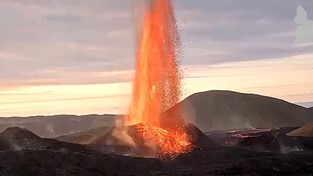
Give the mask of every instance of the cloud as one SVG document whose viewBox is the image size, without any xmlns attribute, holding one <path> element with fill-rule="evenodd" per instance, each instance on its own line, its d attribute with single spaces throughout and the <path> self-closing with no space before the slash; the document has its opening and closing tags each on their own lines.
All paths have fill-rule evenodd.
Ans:
<svg viewBox="0 0 313 176">
<path fill-rule="evenodd" d="M 183 25 L 183 37 L 185 45 L 185 58 L 182 60 L 187 64 L 216 63 L 245 60 L 268 59 L 312 53 L 313 45 L 300 46 L 294 43 L 296 27 L 294 20 L 298 4 L 302 4 L 308 9 L 313 9 L 313 2 L 299 0 L 295 1 L 287 0 L 288 1 L 276 0 L 272 1 L 268 0 L 257 2 L 245 0 L 240 0 L 232 2 L 218 1 L 203 1 L 195 3 L 185 0 L 176 3 L 178 7 L 189 12 L 180 17 Z M 218 54 L 209 54 L 197 53 L 191 52 L 195 47 L 199 50 L 218 51 L 223 51 Z"/>
<path fill-rule="evenodd" d="M 4 105 L 21 104 L 39 103 L 41 103 L 46 102 L 44 103 L 50 102 L 48 103 L 58 102 L 63 101 L 61 102 L 67 101 L 71 101 L 78 100 L 76 101 L 89 100 L 105 99 L 108 98 L 117 98 L 131 96 L 127 94 L 124 95 L 122 94 L 120 95 L 109 95 L 103 96 L 85 97 L 77 97 L 67 98 L 49 99 L 31 100 L 26 101 L 22 101 L 6 102 L 0 102 L 0 106 L 1 104 Z"/>
<path fill-rule="evenodd" d="M 65 1 L 57 0 L 1 0 L 0 5 L 0 22 L 1 26 L 0 37 L 0 84 L 6 85 L 37 84 L 70 84 L 104 83 L 119 81 L 123 81 L 130 78 L 119 77 L 109 78 L 112 74 L 108 73 L 123 70 L 129 70 L 134 68 L 136 48 L 134 7 L 142 1 L 108 0 L 69 0 Z M 294 41 L 296 25 L 294 21 L 297 7 L 300 4 L 307 9 L 313 9 L 313 3 L 305 0 L 266 0 L 261 2 L 245 0 L 240 0 L 232 2 L 224 0 L 220 1 L 204 1 L 174 0 L 179 24 L 182 31 L 183 51 L 182 64 L 187 65 L 206 65 L 247 60 L 259 60 L 308 54 L 313 51 L 313 45 L 295 45 Z M 313 13 L 308 10 L 308 16 L 312 17 Z"/>
<path fill-rule="evenodd" d="M 313 108 L 313 102 L 299 102 L 298 104 L 305 107 L 309 108 Z"/>
<path fill-rule="evenodd" d="M 297 9 L 297 15 L 295 18 L 295 22 L 297 25 L 295 42 L 300 43 L 308 43 L 313 42 L 313 21 L 309 19 L 308 20 L 308 15 L 307 13 L 301 5 L 299 5 Z"/>
<path fill-rule="evenodd" d="M 1 78 L 5 84 L 2 86 L 11 87 L 21 87 L 27 85 L 27 86 L 36 85 L 38 86 L 43 85 L 73 85 L 94 84 L 98 84 L 103 82 L 106 83 L 115 83 L 119 82 L 119 83 L 128 81 L 132 79 L 133 70 L 118 71 L 112 71 L 106 72 L 86 70 L 87 71 L 74 71 L 77 69 L 74 67 L 73 69 L 69 68 L 55 68 L 51 70 L 35 70 L 23 73 L 23 75 L 21 78 L 17 77 L 16 79 L 15 75 L 1 75 L 0 79 Z"/>
<path fill-rule="evenodd" d="M 230 90 L 249 93 L 255 93 L 280 98 L 292 102 L 311 102 L 313 98 L 313 81 L 310 76 L 313 74 L 313 64 L 312 55 L 308 56 L 298 56 L 265 60 L 243 61 L 205 65 L 184 65 L 185 76 L 183 80 L 183 99 L 193 93 L 202 91 L 213 90 Z M 96 78 L 97 73 L 94 75 L 88 75 L 85 77 L 78 77 L 74 75 L 64 78 L 64 80 L 71 80 L 75 85 L 39 85 L 16 87 L 13 89 L 4 90 L 0 89 L 0 109 L 3 116 L 21 115 L 23 116 L 41 114 L 65 114 L 114 113 L 122 114 L 127 113 L 131 96 L 131 82 L 103 84 L 93 84 L 91 83 L 84 85 L 76 85 L 82 81 L 88 81 L 87 77 Z M 131 71 L 122 71 L 108 77 L 119 79 L 119 76 L 132 75 Z M 99 82 L 99 80 L 93 80 L 93 83 Z M 78 75 L 84 75 L 85 73 Z"/>
</svg>

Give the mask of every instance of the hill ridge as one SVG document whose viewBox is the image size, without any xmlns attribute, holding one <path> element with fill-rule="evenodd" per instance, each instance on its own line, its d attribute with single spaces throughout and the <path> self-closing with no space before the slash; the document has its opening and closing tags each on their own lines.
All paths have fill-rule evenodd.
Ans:
<svg viewBox="0 0 313 176">
<path fill-rule="evenodd" d="M 181 113 L 180 116 L 184 118 L 187 122 L 194 123 L 202 130 L 206 131 L 228 129 L 244 128 L 267 127 L 299 126 L 301 126 L 313 121 L 313 117 L 310 117 L 310 110 L 302 106 L 291 103 L 287 101 L 272 97 L 249 93 L 243 93 L 226 90 L 211 90 L 192 94 L 179 103 L 164 113 L 165 116 L 172 116 L 177 113 L 177 109 L 181 109 Z"/>
<path fill-rule="evenodd" d="M 205 131 L 225 129 L 261 127 L 290 126 L 302 126 L 313 121 L 313 108 L 306 108 L 278 98 L 250 93 L 244 93 L 227 90 L 210 90 L 192 94 L 173 107 L 163 113 L 167 117 L 171 117 L 172 123 L 176 122 L 177 113 L 176 112 L 178 107 L 182 108 L 181 116 L 188 122 L 193 123 Z M 48 138 L 77 133 L 105 126 L 114 126 L 116 118 L 122 115 L 104 114 L 75 115 L 67 114 L 57 114 L 59 115 L 43 116 L 17 117 L 5 118 L 0 118 L 0 131 L 12 126 L 16 126 L 28 129 L 41 137 L 48 137 Z"/>
</svg>

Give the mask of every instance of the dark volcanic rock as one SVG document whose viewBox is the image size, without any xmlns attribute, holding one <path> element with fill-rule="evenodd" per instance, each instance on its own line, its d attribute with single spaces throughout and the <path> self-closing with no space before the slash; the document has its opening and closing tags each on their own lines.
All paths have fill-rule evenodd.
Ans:
<svg viewBox="0 0 313 176">
<path fill-rule="evenodd" d="M 249 137 L 245 137 L 239 140 L 238 143 L 241 146 L 255 146 L 255 147 L 264 145 L 268 145 L 271 144 L 277 137 L 279 135 L 272 131 L 269 132 L 261 134 L 258 136 Z"/>
<path fill-rule="evenodd" d="M 311 137 L 291 137 L 298 142 L 301 146 L 303 146 L 304 149 L 312 150 L 313 153 L 313 138 Z"/>
<path fill-rule="evenodd" d="M 21 176 L 43 176 L 100 176 L 104 175 L 145 176 L 165 176 L 208 175 L 212 176 L 239 175 L 289 176 L 305 176 L 313 173 L 313 156 L 308 153 L 301 153 L 283 154 L 258 152 L 236 148 L 225 147 L 211 150 L 195 150 L 190 153 L 183 154 L 172 161 L 162 162 L 156 159 L 127 157 L 111 155 L 105 155 L 95 152 L 79 152 L 63 151 L 41 150 L 36 151 L 32 150 L 10 151 L 0 152 L 0 175 Z"/>
<path fill-rule="evenodd" d="M 301 151 L 303 150 L 303 146 L 296 140 L 283 134 L 281 134 L 273 131 L 269 133 L 261 134 L 260 136 L 243 138 L 239 141 L 239 145 L 241 146 L 248 147 L 255 149 L 268 151 L 284 153 L 288 153 L 296 151 Z"/>
<path fill-rule="evenodd" d="M 289 128 L 282 128 L 266 129 L 267 128 L 259 129 L 249 129 L 239 130 L 227 131 L 213 132 L 212 134 L 208 134 L 217 144 L 236 147 L 242 147 L 260 151 L 267 151 L 272 152 L 287 153 L 297 151 L 302 151 L 305 149 L 309 149 L 303 146 L 300 141 L 292 137 L 286 136 L 288 135 L 284 134 L 290 131 L 295 128 Z"/>
<path fill-rule="evenodd" d="M 262 135 L 263 134 L 271 134 L 269 135 L 278 134 L 286 134 L 298 128 L 296 127 L 282 127 L 280 128 L 253 128 L 247 129 L 227 130 L 219 130 L 207 132 L 205 133 L 215 144 L 220 145 L 225 145 L 236 146 L 241 139 L 249 137 L 258 137 Z"/>
<path fill-rule="evenodd" d="M 265 152 L 261 152 L 250 150 L 241 149 L 239 148 L 225 147 L 223 148 L 219 148 L 214 150 L 194 151 L 191 153 L 184 154 L 176 158 L 174 162 L 178 165 L 185 166 L 189 166 L 191 175 L 250 175 L 262 175 L 266 176 L 270 175 L 275 176 L 280 175 L 278 176 L 290 175 L 288 176 L 299 175 L 307 175 L 313 171 L 313 162 L 309 160 L 313 157 L 310 153 L 303 153 L 301 152 L 288 154 L 284 154 Z"/>
<path fill-rule="evenodd" d="M 297 126 L 301 126 L 310 122 L 313 121 L 313 117 L 309 109 L 281 100 L 274 98 L 252 94 L 246 94 L 228 91 L 209 91 L 193 94 L 172 108 L 165 112 L 164 116 L 175 114 L 175 112 L 178 112 L 177 109 L 181 109 L 183 113 L 176 115 L 183 117 L 188 122 L 192 122 L 203 131 L 207 131 L 229 129 L 236 129 L 256 127 L 274 127 Z"/>
<path fill-rule="evenodd" d="M 163 162 L 157 159 L 130 157 L 111 155 L 105 155 L 99 152 L 89 150 L 81 145 L 66 143 L 51 139 L 42 139 L 35 136 L 27 131 L 24 131 L 25 136 L 15 135 L 20 133 L 24 130 L 16 128 L 4 132 L 6 139 L 17 139 L 17 141 L 26 140 L 33 140 L 37 145 L 32 145 L 28 149 L 22 148 L 19 150 L 5 150 L 0 152 L 0 175 L 21 176 L 56 176 L 100 176 L 104 175 L 145 176 L 168 176 L 205 175 L 215 176 L 234 175 L 246 175 L 283 176 L 287 175 L 292 176 L 303 176 L 313 173 L 313 156 L 311 152 L 296 152 L 284 154 L 269 152 L 263 152 L 236 147 L 227 147 L 217 146 L 213 148 L 196 148 L 190 152 L 182 154 L 173 160 Z M 194 126 L 189 126 L 189 130 L 198 133 Z M 270 141 L 272 137 L 266 136 L 264 141 Z M 37 147 L 45 145 L 49 147 Z M 259 135 L 255 134 L 252 136 L 256 137 Z M 201 138 L 205 136 L 199 135 Z"/>
<path fill-rule="evenodd" d="M 54 151 L 40 150 L 36 151 L 32 150 L 24 150 L 22 151 L 9 151 L 0 153 L 0 175 L 21 176 L 91 176 L 114 175 L 147 175 L 151 170 L 156 169 L 161 166 L 161 162 L 155 159 L 129 158 L 131 157 L 113 156 L 104 155 L 97 153 L 88 153 L 65 151 L 58 152 Z"/>
</svg>

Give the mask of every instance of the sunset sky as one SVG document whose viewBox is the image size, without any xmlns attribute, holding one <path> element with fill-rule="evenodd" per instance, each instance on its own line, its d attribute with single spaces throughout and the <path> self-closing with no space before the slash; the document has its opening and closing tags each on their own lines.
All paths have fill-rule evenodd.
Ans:
<svg viewBox="0 0 313 176">
<path fill-rule="evenodd" d="M 136 28 L 138 21 L 136 14 L 142 0 L 0 0 L 0 117 L 57 114 L 125 113 L 130 102 L 131 88 L 131 81 L 133 76 L 136 51 Z M 307 12 L 309 19 L 313 19 L 313 1 L 303 0 L 264 0 L 260 1 L 242 0 L 174 0 L 174 4 L 181 33 L 182 45 L 181 67 L 184 73 L 183 86 L 183 98 L 195 92 L 218 89 L 261 94 L 281 98 L 288 101 L 306 106 L 313 106 L 313 42 L 299 43 L 294 42 L 297 26 L 294 20 L 297 14 L 297 6 L 301 4 Z"/>
</svg>

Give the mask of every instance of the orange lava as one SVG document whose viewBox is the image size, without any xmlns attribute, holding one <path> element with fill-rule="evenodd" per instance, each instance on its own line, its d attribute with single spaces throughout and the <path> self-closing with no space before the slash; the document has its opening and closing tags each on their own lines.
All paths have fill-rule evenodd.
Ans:
<svg viewBox="0 0 313 176">
<path fill-rule="evenodd" d="M 135 76 L 133 84 L 133 97 L 129 115 L 129 122 L 132 124 L 142 123 L 147 124 L 159 125 L 159 114 L 173 105 L 179 100 L 180 94 L 180 79 L 176 61 L 176 47 L 178 40 L 178 35 L 175 24 L 175 20 L 171 4 L 169 0 L 154 0 L 144 17 L 142 27 L 140 42 L 137 54 L 137 62 Z"/>
<path fill-rule="evenodd" d="M 137 127 L 136 131 L 140 133 L 138 134 L 142 134 L 143 138 L 147 141 L 153 141 L 158 147 L 158 151 L 157 155 L 162 158 L 173 158 L 177 155 L 182 153 L 189 152 L 192 148 L 188 139 L 188 135 L 185 133 L 180 132 L 182 131 L 175 131 L 168 129 L 164 129 L 156 126 L 150 125 L 142 125 Z"/>
<path fill-rule="evenodd" d="M 147 125 L 140 132 L 146 140 L 153 141 L 158 145 L 161 154 L 170 154 L 181 153 L 186 150 L 189 143 L 188 137 L 183 130 L 163 129 L 160 126 L 160 114 L 174 105 L 178 102 L 181 94 L 180 87 L 180 75 L 178 67 L 177 58 L 179 39 L 177 28 L 172 5 L 170 0 L 151 0 L 148 8 L 143 19 L 137 55 L 137 59 L 135 77 L 133 83 L 133 95 L 128 118 L 128 124 L 131 125 L 141 123 Z"/>
</svg>

